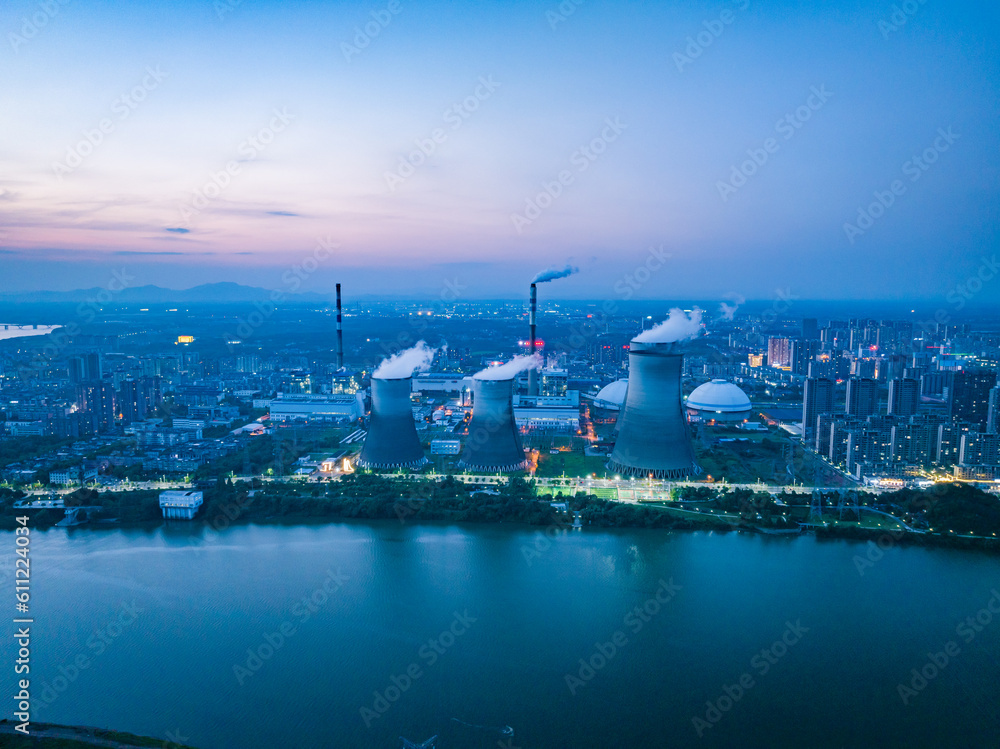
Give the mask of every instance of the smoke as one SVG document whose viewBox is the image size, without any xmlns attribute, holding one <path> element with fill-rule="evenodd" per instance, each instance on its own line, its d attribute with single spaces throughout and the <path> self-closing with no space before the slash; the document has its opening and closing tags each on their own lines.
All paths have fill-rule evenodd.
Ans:
<svg viewBox="0 0 1000 749">
<path fill-rule="evenodd" d="M 728 304 L 724 302 L 720 304 L 720 313 L 723 319 L 730 321 L 734 319 L 734 315 L 740 306 L 746 302 L 745 297 L 737 294 L 733 294 L 728 297 L 732 300 L 733 304 Z"/>
<path fill-rule="evenodd" d="M 504 364 L 494 367 L 489 367 L 473 375 L 474 379 L 483 380 L 504 380 L 511 379 L 521 372 L 530 369 L 540 369 L 544 363 L 540 354 L 532 355 L 519 355 Z"/>
<path fill-rule="evenodd" d="M 687 340 L 697 337 L 701 331 L 703 310 L 695 307 L 689 315 L 679 308 L 672 308 L 666 320 L 650 329 L 641 333 L 633 339 L 638 342 L 653 343 L 666 343 Z"/>
<path fill-rule="evenodd" d="M 562 268 L 550 268 L 537 274 L 532 281 L 532 283 L 543 283 L 548 282 L 562 278 L 567 277 L 579 272 L 579 268 L 568 264 Z"/>
<path fill-rule="evenodd" d="M 438 350 L 429 347 L 424 341 L 419 341 L 415 346 L 397 353 L 384 360 L 372 374 L 372 378 L 387 379 L 409 378 L 416 371 L 422 371 L 429 368 Z"/>
</svg>

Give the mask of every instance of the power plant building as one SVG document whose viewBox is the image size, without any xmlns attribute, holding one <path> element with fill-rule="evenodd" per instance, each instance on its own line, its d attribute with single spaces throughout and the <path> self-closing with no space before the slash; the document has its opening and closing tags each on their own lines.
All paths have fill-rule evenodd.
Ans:
<svg viewBox="0 0 1000 749">
<path fill-rule="evenodd" d="M 328 395 L 300 394 L 284 394 L 270 401 L 270 419 L 275 422 L 292 422 L 297 421 L 318 422 L 333 422 L 354 421 L 363 417 L 364 411 L 361 393 L 354 394 Z"/>
<path fill-rule="evenodd" d="M 520 430 L 553 433 L 575 433 L 580 427 L 580 404 L 579 391 L 574 390 L 558 396 L 540 395 L 541 396 L 517 395 L 513 396 L 513 408 L 516 424 Z"/>
<path fill-rule="evenodd" d="M 617 424 L 618 436 L 608 464 L 609 469 L 624 475 L 665 479 L 681 479 L 699 471 L 695 461 L 688 428 L 681 403 L 681 379 L 683 355 L 675 350 L 675 343 L 650 343 L 633 340 L 630 345 L 628 387 L 624 407 Z"/>
</svg>

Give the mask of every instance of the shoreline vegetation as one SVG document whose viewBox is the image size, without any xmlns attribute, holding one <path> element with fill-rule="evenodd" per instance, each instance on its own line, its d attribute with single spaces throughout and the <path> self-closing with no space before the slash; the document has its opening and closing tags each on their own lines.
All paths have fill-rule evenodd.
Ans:
<svg viewBox="0 0 1000 749">
<path fill-rule="evenodd" d="M 238 482 L 222 479 L 203 488 L 204 503 L 194 520 L 169 522 L 220 531 L 237 524 L 357 520 L 438 521 L 464 523 L 509 523 L 568 530 L 575 526 L 586 528 L 659 528 L 669 530 L 746 531 L 788 536 L 805 531 L 818 537 L 905 544 L 1000 551 L 1000 499 L 966 484 L 938 484 L 926 490 L 906 490 L 880 495 L 858 493 L 859 511 L 838 506 L 835 496 L 825 497 L 822 509 L 802 503 L 804 497 L 707 486 L 678 488 L 672 502 L 620 502 L 582 493 L 572 496 L 537 495 L 534 484 L 516 476 L 504 485 L 476 490 L 449 476 L 439 481 L 424 481 L 357 472 L 323 484 Z M 65 496 L 67 505 L 101 507 L 95 519 L 79 528 L 93 530 L 166 523 L 162 518 L 156 489 L 119 492 L 82 489 Z M 17 515 L 29 515 L 31 528 L 52 527 L 64 517 L 63 509 L 16 509 L 13 505 L 22 493 L 0 487 L 0 530 L 14 529 Z"/>
<path fill-rule="evenodd" d="M 190 746 L 114 730 L 83 726 L 72 726 L 31 721 L 30 734 L 26 736 L 14 729 L 15 723 L 4 719 L 0 724 L 0 745 L 8 749 L 90 749 L 94 747 L 105 747 L 111 749 L 128 749 L 161 748 L 169 745 L 173 749 L 195 749 Z"/>
</svg>

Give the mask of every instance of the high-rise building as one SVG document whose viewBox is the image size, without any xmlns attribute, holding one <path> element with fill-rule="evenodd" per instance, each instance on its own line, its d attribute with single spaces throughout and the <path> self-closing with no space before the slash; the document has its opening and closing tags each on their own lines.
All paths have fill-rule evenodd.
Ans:
<svg viewBox="0 0 1000 749">
<path fill-rule="evenodd" d="M 819 340 L 818 320 L 815 318 L 803 318 L 802 323 L 802 338 L 808 340 Z"/>
<path fill-rule="evenodd" d="M 991 434 L 996 434 L 1000 433 L 1000 385 L 991 389 L 989 396 L 987 430 Z"/>
<path fill-rule="evenodd" d="M 96 431 L 106 431 L 114 425 L 116 420 L 115 395 L 113 384 L 110 380 L 103 380 L 82 383 L 77 386 L 77 402 L 78 410 L 90 414 Z"/>
<path fill-rule="evenodd" d="M 809 370 L 809 365 L 819 352 L 819 341 L 811 339 L 796 339 L 791 341 L 790 358 L 790 367 L 792 372 L 802 375 L 807 375 Z"/>
<path fill-rule="evenodd" d="M 919 402 L 919 383 L 916 379 L 901 378 L 889 380 L 888 405 L 888 414 L 901 417 L 908 417 L 916 414 Z"/>
<path fill-rule="evenodd" d="M 940 427 L 943 422 L 943 417 L 929 414 L 913 415 L 904 423 L 895 424 L 892 428 L 892 438 L 891 451 L 893 460 L 905 465 L 922 466 L 930 466 L 936 459 Z"/>
<path fill-rule="evenodd" d="M 125 425 L 145 420 L 148 400 L 144 381 L 129 378 L 123 381 L 119 388 L 117 396 L 117 410 Z"/>
<path fill-rule="evenodd" d="M 771 367 L 784 369 L 791 367 L 791 341 L 787 338 L 768 338 L 768 365 Z"/>
<path fill-rule="evenodd" d="M 70 381 L 76 383 L 101 380 L 103 374 L 102 370 L 101 355 L 98 353 L 83 354 L 85 355 L 75 356 L 70 358 L 68 367 L 69 371 Z"/>
<path fill-rule="evenodd" d="M 815 433 L 817 426 L 817 418 L 820 414 L 833 412 L 834 398 L 834 382 L 826 378 L 807 378 L 804 385 L 803 400 L 803 415 L 802 420 L 803 440 L 807 442 L 815 441 Z"/>
<path fill-rule="evenodd" d="M 958 462 L 965 466 L 1000 466 L 1000 435 L 974 432 L 962 435 L 960 442 L 959 458 Z"/>
<path fill-rule="evenodd" d="M 815 360 L 808 362 L 806 374 L 808 377 L 817 378 L 837 379 L 836 363 L 828 358 L 823 360 Z"/>
<path fill-rule="evenodd" d="M 860 418 L 865 418 L 879 413 L 879 395 L 878 384 L 875 380 L 867 378 L 852 378 L 847 381 L 847 389 L 845 403 L 845 413 Z"/>
<path fill-rule="evenodd" d="M 988 422 L 990 392 L 997 384 L 997 373 L 992 370 L 967 370 L 954 373 L 948 395 L 949 412 L 953 418 L 974 423 L 983 431 L 987 430 Z"/>
<path fill-rule="evenodd" d="M 237 357 L 236 366 L 237 371 L 243 373 L 258 374 L 261 370 L 261 359 L 259 355 L 253 354 L 248 354 Z"/>
<path fill-rule="evenodd" d="M 878 416 L 870 416 L 862 426 L 852 428 L 847 431 L 846 461 L 847 471 L 860 478 L 859 467 L 862 463 L 874 466 L 883 466 L 891 461 L 891 440 L 893 421 L 892 417 Z"/>
<path fill-rule="evenodd" d="M 939 425 L 937 447 L 935 460 L 938 465 L 947 466 L 953 465 L 958 461 L 962 435 L 979 431 L 978 426 L 974 423 L 952 419 Z"/>
</svg>

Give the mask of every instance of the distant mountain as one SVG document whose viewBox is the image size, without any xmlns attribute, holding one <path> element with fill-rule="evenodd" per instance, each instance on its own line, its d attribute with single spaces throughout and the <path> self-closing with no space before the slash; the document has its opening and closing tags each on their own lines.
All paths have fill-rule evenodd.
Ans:
<svg viewBox="0 0 1000 749">
<path fill-rule="evenodd" d="M 202 304 L 249 303 L 270 299 L 273 291 L 265 288 L 246 286 L 231 282 L 218 282 L 179 290 L 150 285 L 127 288 L 114 294 L 107 306 L 145 304 Z M 97 299 L 105 299 L 108 293 L 106 289 L 95 287 L 70 291 L 37 291 L 0 294 L 0 303 L 28 304 L 33 303 L 55 304 L 64 303 L 79 303 Z M 313 292 L 285 293 L 282 300 L 286 302 L 326 302 L 334 299 L 333 294 L 326 295 Z"/>
</svg>

